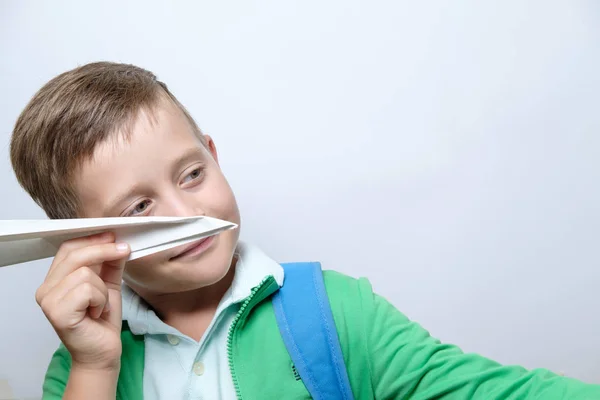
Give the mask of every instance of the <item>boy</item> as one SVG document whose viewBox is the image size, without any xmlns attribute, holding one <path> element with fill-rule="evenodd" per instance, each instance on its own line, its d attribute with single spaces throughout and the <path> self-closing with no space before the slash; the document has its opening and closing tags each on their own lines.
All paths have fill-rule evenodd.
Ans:
<svg viewBox="0 0 600 400">
<path fill-rule="evenodd" d="M 298 378 L 276 324 L 271 299 L 285 281 L 282 267 L 252 246 L 238 242 L 239 230 L 231 230 L 197 242 L 124 264 L 129 251 L 127 243 L 117 243 L 110 233 L 65 242 L 60 248 L 35 298 L 62 341 L 49 366 L 43 388 L 45 399 L 161 399 L 201 398 L 286 399 L 310 398 L 304 382 Z M 163 215 L 174 216 L 206 215 L 241 224 L 236 199 L 219 167 L 215 142 L 201 132 L 188 112 L 153 74 L 136 66 L 113 63 L 92 63 L 61 74 L 45 85 L 28 104 L 17 121 L 11 143 L 11 160 L 19 182 L 51 218 L 102 217 Z M 353 395 L 356 399 L 600 399 L 600 387 L 557 376 L 545 370 L 529 371 L 519 367 L 504 367 L 477 355 L 463 354 L 458 348 L 440 343 L 372 291 L 368 282 L 327 271 L 324 278 Z"/>
</svg>

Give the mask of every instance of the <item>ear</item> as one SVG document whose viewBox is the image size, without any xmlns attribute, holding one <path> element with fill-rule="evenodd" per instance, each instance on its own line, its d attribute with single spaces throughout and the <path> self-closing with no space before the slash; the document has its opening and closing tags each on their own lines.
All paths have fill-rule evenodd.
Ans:
<svg viewBox="0 0 600 400">
<path fill-rule="evenodd" d="M 217 164 L 219 164 L 217 151 L 215 143 L 213 139 L 208 135 L 204 134 L 203 137 L 205 142 L 205 146 L 212 156 L 213 157 Z"/>
</svg>

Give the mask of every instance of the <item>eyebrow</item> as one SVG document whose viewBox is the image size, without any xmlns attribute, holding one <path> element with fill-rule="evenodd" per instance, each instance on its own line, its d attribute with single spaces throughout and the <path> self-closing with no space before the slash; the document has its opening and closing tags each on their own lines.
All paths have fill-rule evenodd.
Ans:
<svg viewBox="0 0 600 400">
<path fill-rule="evenodd" d="M 104 207 L 103 212 L 103 216 L 107 217 L 116 212 L 117 207 L 123 202 L 129 198 L 134 196 L 141 191 L 142 187 L 138 183 L 132 187 L 128 191 L 122 194 L 117 196 L 113 199 L 109 201 L 108 205 Z"/>
<path fill-rule="evenodd" d="M 103 210 L 103 215 L 107 216 L 113 213 L 121 203 L 141 192 L 143 188 L 141 184 L 135 183 L 130 189 L 110 200 L 107 205 Z M 185 152 L 182 156 L 179 157 L 173 162 L 172 167 L 171 175 L 175 176 L 175 175 L 185 164 L 202 156 L 201 149 L 195 148 Z"/>
<path fill-rule="evenodd" d="M 175 160 L 172 166 L 171 174 L 176 175 L 182 167 L 186 164 L 199 158 L 204 158 L 203 151 L 199 148 L 194 148 L 187 151 L 182 155 Z"/>
</svg>

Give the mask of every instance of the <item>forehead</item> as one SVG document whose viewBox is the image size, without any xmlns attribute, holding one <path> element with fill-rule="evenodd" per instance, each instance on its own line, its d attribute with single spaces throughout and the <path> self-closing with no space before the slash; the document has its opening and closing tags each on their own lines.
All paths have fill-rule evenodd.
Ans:
<svg viewBox="0 0 600 400">
<path fill-rule="evenodd" d="M 74 184 L 83 212 L 86 216 L 100 216 L 90 211 L 104 209 L 116 195 L 130 191 L 135 187 L 149 187 L 162 178 L 172 173 L 171 167 L 181 156 L 195 152 L 200 157 L 206 157 L 206 151 L 190 124 L 179 108 L 168 101 L 152 110 L 141 110 L 131 125 L 114 134 L 107 140 L 98 144 L 94 151 L 93 156 L 83 162 L 75 174 Z"/>
</svg>

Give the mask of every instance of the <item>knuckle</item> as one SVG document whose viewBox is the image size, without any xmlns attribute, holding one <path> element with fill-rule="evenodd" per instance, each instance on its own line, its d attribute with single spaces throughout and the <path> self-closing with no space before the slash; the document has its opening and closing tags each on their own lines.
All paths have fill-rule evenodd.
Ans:
<svg viewBox="0 0 600 400">
<path fill-rule="evenodd" d="M 71 251 L 65 258 L 63 262 L 67 263 L 72 266 L 81 267 L 85 265 L 85 259 L 89 257 L 89 251 L 85 248 L 81 248 Z"/>
<path fill-rule="evenodd" d="M 42 307 L 41 307 L 44 314 L 48 320 L 53 326 L 57 326 L 60 322 L 61 318 L 61 314 L 59 309 L 58 308 L 53 306 L 49 301 L 45 300 L 42 303 Z"/>
<path fill-rule="evenodd" d="M 92 284 L 88 282 L 85 282 L 81 284 L 80 289 L 81 293 L 90 298 L 93 292 L 93 286 Z"/>
<path fill-rule="evenodd" d="M 35 298 L 36 302 L 39 306 L 43 305 L 40 303 L 42 303 L 44 296 L 44 291 L 43 286 L 41 286 L 36 290 L 35 294 Z"/>
<path fill-rule="evenodd" d="M 54 325 L 56 325 L 60 320 L 60 318 L 57 311 L 55 310 L 46 310 L 45 313 L 46 316 L 49 321 Z"/>
<path fill-rule="evenodd" d="M 76 255 L 74 251 L 71 251 L 66 254 L 65 255 L 62 261 L 62 263 L 71 264 L 69 263 L 74 263 L 76 260 Z"/>
<path fill-rule="evenodd" d="M 47 298 L 41 298 L 39 302 L 39 305 L 43 312 L 47 315 L 49 312 L 49 306 Z"/>
<path fill-rule="evenodd" d="M 62 243 L 59 247 L 57 253 L 64 254 L 62 255 L 67 255 L 75 249 L 76 249 L 76 246 L 75 239 L 71 239 Z"/>
<path fill-rule="evenodd" d="M 81 279 L 85 281 L 89 281 L 94 278 L 92 277 L 96 274 L 88 267 L 81 267 L 78 272 L 80 276 Z"/>
<path fill-rule="evenodd" d="M 64 241 L 59 247 L 60 250 L 67 250 L 67 251 L 73 248 L 75 244 L 75 239 L 69 239 L 71 240 Z"/>
<path fill-rule="evenodd" d="M 47 314 L 46 315 L 46 316 L 48 320 L 54 328 L 55 330 L 59 331 L 64 329 L 66 325 L 63 315 L 56 311 L 54 311 Z"/>
<path fill-rule="evenodd" d="M 103 283 L 102 284 L 101 291 L 103 295 L 107 300 L 109 296 L 109 290 L 107 285 Z"/>
</svg>

